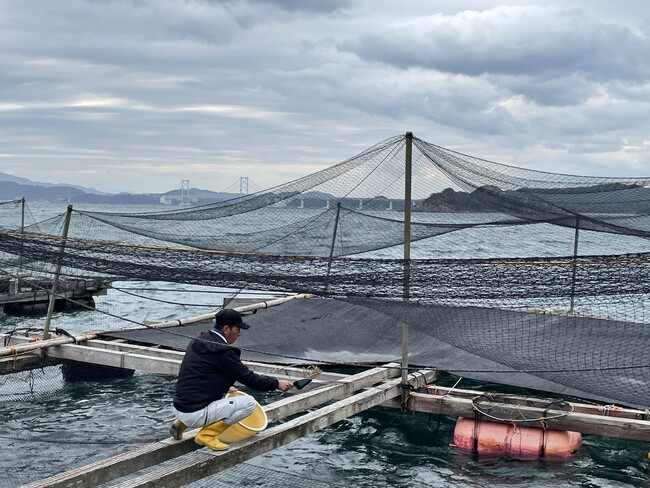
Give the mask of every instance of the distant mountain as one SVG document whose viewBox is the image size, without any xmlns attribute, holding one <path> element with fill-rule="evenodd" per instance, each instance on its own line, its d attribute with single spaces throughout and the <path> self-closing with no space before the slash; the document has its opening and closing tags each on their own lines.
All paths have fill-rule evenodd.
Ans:
<svg viewBox="0 0 650 488">
<path fill-rule="evenodd" d="M 21 184 L 10 181 L 0 181 L 0 200 L 5 201 L 17 199 L 24 197 L 28 203 L 34 201 L 57 202 L 84 203 L 141 204 L 160 204 L 160 194 L 139 195 L 123 194 L 119 195 L 88 193 L 72 186 L 46 186 L 35 184 Z"/>
<path fill-rule="evenodd" d="M 37 201 L 52 202 L 108 204 L 145 205 L 159 205 L 163 203 L 169 205 L 179 205 L 182 200 L 192 205 L 201 205 L 223 201 L 240 196 L 239 194 L 207 191 L 193 188 L 189 189 L 189 198 L 184 199 L 180 190 L 175 190 L 164 193 L 134 194 L 127 193 L 109 194 L 73 185 L 55 185 L 35 183 L 28 179 L 0 173 L 0 201 L 16 200 L 24 197 L 29 202 Z"/>
<path fill-rule="evenodd" d="M 77 189 L 82 191 L 86 193 L 101 195 L 109 195 L 109 194 L 95 189 L 76 185 L 55 183 L 57 184 L 46 183 L 40 182 L 35 182 L 26 178 L 14 176 L 6 173 L 0 172 L 0 182 L 13 182 L 22 185 L 36 185 L 49 188 L 52 187 L 67 187 Z"/>
</svg>

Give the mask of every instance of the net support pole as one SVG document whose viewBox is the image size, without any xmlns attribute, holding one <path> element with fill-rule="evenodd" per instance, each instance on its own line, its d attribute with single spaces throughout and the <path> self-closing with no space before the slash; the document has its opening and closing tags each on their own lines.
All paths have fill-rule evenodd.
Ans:
<svg viewBox="0 0 650 488">
<path fill-rule="evenodd" d="M 580 216 L 576 214 L 576 221 L 574 243 L 574 247 L 572 269 L 571 289 L 570 302 L 570 306 L 569 313 L 574 313 L 575 295 L 576 280 L 577 268 L 577 262 L 578 250 L 579 238 Z"/>
<path fill-rule="evenodd" d="M 24 233 L 25 217 L 25 208 L 26 204 L 25 197 L 22 197 L 20 201 L 21 201 L 21 218 L 20 233 L 22 234 Z"/>
<path fill-rule="evenodd" d="M 337 235 L 340 216 L 341 202 L 337 202 L 336 211 L 332 239 L 327 269 L 326 282 L 326 290 L 329 285 L 329 280 L 332 262 L 335 250 L 336 237 Z"/>
<path fill-rule="evenodd" d="M 407 132 L 405 136 L 405 186 L 404 209 L 404 271 L 403 298 L 406 305 L 410 299 L 410 259 L 411 221 L 412 199 L 412 146 L 413 136 L 412 132 Z M 408 314 L 408 307 L 404 307 L 408 315 L 402 319 L 402 335 L 401 339 L 402 351 L 402 362 L 401 367 L 402 385 L 403 389 L 402 394 L 402 405 L 406 400 L 409 392 L 407 388 L 408 382 L 409 327 Z"/>
<path fill-rule="evenodd" d="M 20 201 L 21 201 L 21 221 L 20 230 L 21 238 L 25 237 L 24 236 L 25 216 L 25 212 L 26 202 L 25 197 L 22 197 Z M 16 293 L 20 288 L 19 282 L 23 267 L 23 256 L 22 247 L 24 243 L 21 239 L 21 249 L 19 261 L 19 271 L 18 276 L 16 279 Z"/>
<path fill-rule="evenodd" d="M 66 242 L 68 233 L 72 210 L 72 205 L 68 205 L 63 227 L 62 234 L 61 254 L 57 262 L 49 300 L 47 314 L 45 322 L 42 340 L 46 340 L 50 338 L 50 325 L 52 316 L 54 309 L 56 297 L 55 295 L 57 291 L 61 269 L 61 263 L 65 249 Z"/>
</svg>

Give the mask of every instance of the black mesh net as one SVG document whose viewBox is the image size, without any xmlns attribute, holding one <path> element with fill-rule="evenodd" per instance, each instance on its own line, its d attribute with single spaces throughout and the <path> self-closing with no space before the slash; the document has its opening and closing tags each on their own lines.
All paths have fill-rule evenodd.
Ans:
<svg viewBox="0 0 650 488">
<path fill-rule="evenodd" d="M 647 387 L 639 391 L 638 383 L 647 384 L 649 372 L 643 350 L 649 347 L 645 311 L 649 289 L 650 188 L 648 178 L 599 178 L 554 174 L 506 165 L 462 154 L 407 135 L 390 138 L 337 165 L 274 188 L 221 203 L 162 212 L 120 213 L 71 210 L 66 240 L 61 237 L 67 214 L 0 234 L 0 264 L 9 274 L 19 268 L 36 276 L 52 276 L 58 265 L 64 278 L 135 282 L 168 282 L 192 286 L 307 293 L 351 301 L 403 320 L 457 347 L 563 385 L 581 384 L 581 390 L 635 405 L 650 405 Z M 409 230 L 405 235 L 405 180 L 411 181 L 412 211 Z M 438 368 L 442 358 L 419 356 L 419 364 Z M 612 345 L 607 334 L 622 336 L 627 344 Z M 410 259 L 404 259 L 404 236 L 409 235 Z M 405 161 L 409 154 L 413 169 L 407 173 Z M 465 373 L 472 377 L 471 364 Z"/>
</svg>

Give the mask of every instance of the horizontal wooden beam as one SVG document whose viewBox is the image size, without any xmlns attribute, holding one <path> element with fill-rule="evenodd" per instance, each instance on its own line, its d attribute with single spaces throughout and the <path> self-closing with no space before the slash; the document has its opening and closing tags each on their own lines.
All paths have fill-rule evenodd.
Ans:
<svg viewBox="0 0 650 488">
<path fill-rule="evenodd" d="M 479 396 L 487 396 L 495 402 L 510 404 L 523 405 L 533 407 L 547 408 L 551 402 L 562 400 L 557 398 L 546 398 L 526 397 L 518 395 L 452 388 L 433 385 L 428 385 L 422 389 L 421 393 L 428 393 L 434 395 L 441 395 L 464 398 L 475 398 Z M 578 413 L 585 413 L 589 414 L 643 420 L 650 420 L 650 416 L 647 411 L 629 408 L 613 405 L 596 405 L 570 401 L 571 408 Z"/>
<path fill-rule="evenodd" d="M 170 359 L 183 359 L 185 352 L 168 349 L 163 349 L 157 346 L 146 346 L 113 340 L 113 341 L 98 339 L 93 339 L 84 342 L 81 347 L 87 346 L 99 349 L 103 349 L 125 353 L 138 353 L 148 355 L 155 357 Z"/>
<path fill-rule="evenodd" d="M 515 423 L 525 426 L 542 426 L 540 419 L 544 419 L 546 426 L 550 429 L 575 431 L 583 433 L 610 437 L 650 441 L 650 421 L 612 417 L 601 414 L 584 413 L 575 411 L 570 413 L 557 407 L 549 409 L 539 406 L 529 406 L 522 403 L 518 404 L 509 404 L 486 401 L 482 401 L 478 404 L 479 412 L 489 412 L 489 416 L 480 416 L 485 420 L 503 423 Z M 468 418 L 474 418 L 475 412 L 473 399 L 423 393 L 413 393 L 409 396 L 407 408 L 414 411 Z"/>
<path fill-rule="evenodd" d="M 85 342 L 84 344 L 92 347 L 127 353 L 138 353 L 149 356 L 171 359 L 181 359 L 185 356 L 185 351 L 177 351 L 166 349 L 161 349 L 156 346 L 146 346 L 131 344 L 124 342 L 100 340 L 101 339 L 94 339 Z M 259 374 L 272 374 L 276 376 L 280 376 L 292 378 L 306 378 L 311 376 L 311 371 L 307 368 L 294 367 L 286 365 L 271 364 L 252 361 L 243 361 L 249 368 Z M 315 379 L 318 381 L 335 381 L 339 379 L 347 377 L 348 375 L 320 371 Z"/>
<path fill-rule="evenodd" d="M 0 375 L 14 373 L 58 364 L 58 361 L 40 357 L 39 353 L 28 353 L 17 356 L 12 356 L 0 358 Z"/>
<path fill-rule="evenodd" d="M 286 398 L 263 407 L 270 422 L 314 407 L 328 401 L 348 396 L 362 388 L 372 385 L 390 378 L 395 378 L 401 374 L 400 364 L 391 363 L 384 366 L 371 369 L 348 377 L 342 378 L 333 383 L 303 393 L 298 396 Z"/>
<path fill-rule="evenodd" d="M 81 342 L 95 337 L 95 334 L 83 334 L 75 338 L 64 336 L 57 336 L 57 337 L 45 340 L 38 340 L 38 338 L 31 338 L 12 335 L 9 339 L 9 345 L 0 348 L 0 357 L 9 356 L 46 348 L 63 344 L 72 343 L 76 341 Z"/>
<path fill-rule="evenodd" d="M 136 370 L 168 375 L 177 375 L 182 361 L 182 357 L 171 359 L 164 357 L 160 357 L 129 351 L 117 351 L 100 348 L 86 346 L 66 344 L 67 345 L 55 346 L 49 347 L 46 352 L 47 356 L 67 360 L 71 360 L 120 368 Z"/>
<path fill-rule="evenodd" d="M 193 451 L 200 447 L 193 442 L 181 443 L 177 441 L 172 441 L 164 440 L 159 442 L 145 444 L 136 448 L 100 461 L 35 482 L 24 486 L 24 488 L 79 488 L 96 486 L 111 480 L 119 478 L 157 464 Z"/>
<path fill-rule="evenodd" d="M 51 342 L 60 345 L 44 350 L 47 356 L 65 360 L 71 360 L 101 365 L 126 368 L 155 373 L 176 375 L 186 352 L 163 349 L 156 346 L 145 346 L 117 341 L 110 341 L 98 339 L 91 339 L 79 344 Z M 259 374 L 271 374 L 276 377 L 289 378 L 307 378 L 313 373 L 307 368 L 303 368 L 250 361 L 243 361 L 249 368 Z M 314 380 L 316 383 L 326 381 L 335 381 L 348 375 L 320 371 Z M 11 339 L 17 350 L 23 349 L 29 342 L 30 338 L 17 336 Z M 51 341 L 59 341 L 58 337 Z"/>
</svg>

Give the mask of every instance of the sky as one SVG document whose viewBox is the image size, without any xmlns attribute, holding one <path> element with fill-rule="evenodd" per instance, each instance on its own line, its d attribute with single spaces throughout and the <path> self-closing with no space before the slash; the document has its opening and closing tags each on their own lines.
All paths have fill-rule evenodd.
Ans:
<svg viewBox="0 0 650 488">
<path fill-rule="evenodd" d="M 249 177 L 249 191 L 268 188 L 336 164 L 387 138 L 410 131 L 423 140 L 474 156 L 542 171 L 595 176 L 650 176 L 650 3 L 639 0 L 528 1 L 456 0 L 220 0 L 0 0 L 0 171 L 36 181 L 80 185 L 108 192 L 165 192 L 179 187 L 185 178 L 192 187 L 215 191 L 239 190 L 239 177 Z"/>
</svg>

